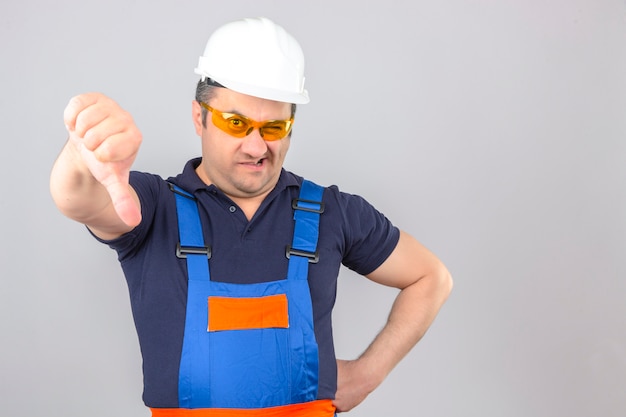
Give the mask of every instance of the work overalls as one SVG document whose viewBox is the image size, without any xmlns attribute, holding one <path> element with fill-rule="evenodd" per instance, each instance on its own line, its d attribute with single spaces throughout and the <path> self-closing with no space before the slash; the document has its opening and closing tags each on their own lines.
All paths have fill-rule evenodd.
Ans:
<svg viewBox="0 0 626 417">
<path fill-rule="evenodd" d="M 302 184 L 299 198 L 293 200 L 295 226 L 292 245 L 286 247 L 286 255 L 289 259 L 287 277 L 281 280 L 254 284 L 236 284 L 211 281 L 209 269 L 210 247 L 205 244 L 196 200 L 192 195 L 173 185 L 176 201 L 180 242 L 177 248 L 177 257 L 186 258 L 188 273 L 188 292 L 184 336 L 179 372 L 179 409 L 152 409 L 153 417 L 209 417 L 257 416 L 330 417 L 336 415 L 331 400 L 317 400 L 318 380 L 318 348 L 314 333 L 311 298 L 307 279 L 309 262 L 317 262 L 317 247 L 320 214 L 325 210 L 322 200 L 323 188 L 306 180 Z"/>
</svg>

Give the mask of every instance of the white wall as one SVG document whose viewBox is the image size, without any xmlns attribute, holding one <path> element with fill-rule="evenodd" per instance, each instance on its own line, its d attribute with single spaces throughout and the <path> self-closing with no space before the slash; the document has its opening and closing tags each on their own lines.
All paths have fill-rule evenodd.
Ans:
<svg viewBox="0 0 626 417">
<path fill-rule="evenodd" d="M 48 194 L 48 172 L 66 137 L 61 114 L 71 95 L 96 89 L 112 96 L 132 112 L 146 139 L 136 167 L 166 176 L 177 173 L 187 159 L 198 154 L 199 146 L 190 122 L 190 104 L 196 79 L 193 71 L 208 36 L 218 25 L 242 17 L 264 15 L 283 25 L 300 40 L 307 58 L 307 85 L 313 101 L 300 107 L 287 167 L 318 182 L 363 195 L 442 258 L 455 276 L 455 291 L 425 339 L 366 402 L 349 414 L 354 416 L 619 417 L 626 415 L 626 164 L 626 3 L 621 0 L 310 1 L 152 1 L 4 0 L 0 5 L 0 116 L 3 134 L 0 169 L 5 180 L 0 200 L 2 238 L 0 242 L 0 414 L 8 416 L 148 416 L 141 402 L 141 362 L 123 278 L 113 252 L 95 242 L 82 227 L 58 215 Z M 343 270 L 335 318 L 338 354 L 347 357 L 358 354 L 383 323 L 395 292 L 377 287 Z"/>
</svg>

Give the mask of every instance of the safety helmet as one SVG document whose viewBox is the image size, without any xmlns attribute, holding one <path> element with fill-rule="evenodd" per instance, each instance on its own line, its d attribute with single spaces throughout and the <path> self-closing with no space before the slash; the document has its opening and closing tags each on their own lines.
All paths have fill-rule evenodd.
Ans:
<svg viewBox="0 0 626 417">
<path fill-rule="evenodd" d="M 290 103 L 303 104 L 309 102 L 308 92 L 304 87 L 304 56 L 298 41 L 282 28 L 267 18 L 251 18 L 229 23 L 219 28 L 210 36 L 203 54 L 194 73 L 201 75 L 203 80 L 209 78 L 225 87 L 244 94 L 266 99 Z"/>
</svg>

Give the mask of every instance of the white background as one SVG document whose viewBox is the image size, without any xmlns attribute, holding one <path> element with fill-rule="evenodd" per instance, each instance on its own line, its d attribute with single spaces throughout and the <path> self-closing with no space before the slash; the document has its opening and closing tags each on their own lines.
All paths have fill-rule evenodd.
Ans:
<svg viewBox="0 0 626 417">
<path fill-rule="evenodd" d="M 307 59 L 307 87 L 313 101 L 300 107 L 286 167 L 325 185 L 338 184 L 343 190 L 362 195 L 441 257 L 455 277 L 455 291 L 426 337 L 379 389 L 349 416 L 623 417 L 626 413 L 626 3 L 622 0 L 277 1 L 3 0 L 0 6 L 0 117 L 2 129 L 0 216 L 0 414 L 13 417 L 149 416 L 141 401 L 141 362 L 125 284 L 114 252 L 94 241 L 82 227 L 62 217 L 54 208 L 48 192 L 48 173 L 66 138 L 61 115 L 71 95 L 99 90 L 117 99 L 134 116 L 146 139 L 135 168 L 168 176 L 178 173 L 186 160 L 199 154 L 199 142 L 192 129 L 190 110 L 196 80 L 193 69 L 210 33 L 223 23 L 244 17 L 264 15 L 280 23 L 300 41 Z M 342 270 L 335 319 L 338 355 L 347 358 L 359 354 L 383 324 L 395 291 L 376 286 Z"/>
</svg>

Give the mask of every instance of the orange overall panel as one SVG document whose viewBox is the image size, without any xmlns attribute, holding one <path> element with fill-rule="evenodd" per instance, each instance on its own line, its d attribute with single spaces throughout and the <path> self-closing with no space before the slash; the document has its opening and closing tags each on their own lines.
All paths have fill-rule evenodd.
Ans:
<svg viewBox="0 0 626 417">
<path fill-rule="evenodd" d="M 272 328 L 288 328 L 289 323 L 288 318 L 288 306 L 286 294 L 278 294 L 269 296 L 245 298 L 236 298 L 212 296 L 208 298 L 208 308 L 209 312 L 208 331 L 215 331 Z"/>
</svg>

